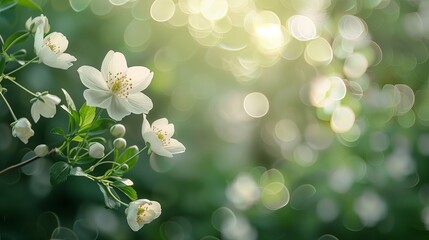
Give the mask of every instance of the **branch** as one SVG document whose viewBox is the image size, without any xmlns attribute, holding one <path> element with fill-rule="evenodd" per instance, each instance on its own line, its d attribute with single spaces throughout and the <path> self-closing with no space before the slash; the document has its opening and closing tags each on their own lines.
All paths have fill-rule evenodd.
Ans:
<svg viewBox="0 0 429 240">
<path fill-rule="evenodd" d="M 27 160 L 14 165 L 8 167 L 0 171 L 0 175 L 1 175 L 11 170 L 13 170 L 17 168 L 19 168 L 28 164 L 40 158 L 42 158 L 38 156 L 35 156 Z M 56 149 L 52 149 L 46 156 L 51 157 L 55 155 L 56 155 Z"/>
</svg>

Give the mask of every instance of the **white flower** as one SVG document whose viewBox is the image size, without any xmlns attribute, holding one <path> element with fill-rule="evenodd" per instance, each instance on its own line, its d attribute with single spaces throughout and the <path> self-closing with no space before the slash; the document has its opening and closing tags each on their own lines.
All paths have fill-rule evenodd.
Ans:
<svg viewBox="0 0 429 240">
<path fill-rule="evenodd" d="M 31 17 L 26 21 L 25 26 L 27 30 L 33 33 L 35 33 L 38 27 L 41 26 L 43 26 L 42 27 L 44 34 L 48 33 L 50 29 L 50 24 L 49 26 L 48 18 L 42 14 L 39 16 L 34 18 L 34 19 Z"/>
<path fill-rule="evenodd" d="M 47 145 L 45 144 L 41 144 L 37 146 L 36 146 L 34 150 L 36 156 L 40 157 L 44 157 L 49 154 L 49 149 Z"/>
<path fill-rule="evenodd" d="M 22 142 L 26 144 L 28 143 L 28 139 L 34 135 L 34 132 L 31 127 L 31 124 L 27 118 L 21 118 L 11 124 L 12 126 L 12 134 L 14 137 L 18 137 Z"/>
<path fill-rule="evenodd" d="M 148 69 L 144 67 L 138 66 L 128 68 L 126 60 L 123 54 L 118 52 L 109 51 L 102 62 L 101 72 L 93 67 L 89 66 L 83 66 L 78 69 L 79 75 L 83 84 L 90 89 L 84 90 L 84 98 L 86 99 L 88 106 L 94 106 L 106 109 L 110 117 L 118 121 L 131 113 L 139 114 L 143 113 L 147 113 L 152 109 L 153 105 L 151 99 L 141 92 L 148 87 L 154 74 Z"/>
<path fill-rule="evenodd" d="M 185 150 L 185 146 L 181 143 L 175 139 L 171 138 L 174 133 L 174 125 L 168 122 L 166 118 L 159 119 L 154 121 L 151 126 L 147 120 L 145 115 L 143 115 L 142 135 L 145 142 L 149 142 L 151 151 L 159 155 L 167 157 L 173 157 L 173 154 L 183 153 Z"/>
<path fill-rule="evenodd" d="M 72 62 L 77 60 L 76 58 L 70 54 L 64 53 L 68 46 L 68 41 L 66 37 L 62 33 L 54 32 L 50 34 L 43 38 L 44 34 L 43 26 L 41 24 L 36 30 L 34 46 L 36 54 L 39 58 L 39 61 L 49 66 L 54 68 L 67 69 L 73 65 Z"/>
<path fill-rule="evenodd" d="M 137 231 L 143 227 L 144 225 L 149 223 L 160 216 L 161 212 L 161 206 L 158 202 L 145 199 L 140 199 L 130 203 L 128 208 L 125 211 L 127 217 L 127 221 L 130 227 L 133 231 Z"/>
<path fill-rule="evenodd" d="M 105 156 L 104 152 L 105 148 L 101 143 L 95 142 L 89 146 L 89 148 L 88 152 L 90 157 L 97 159 L 100 159 Z"/>
<path fill-rule="evenodd" d="M 54 95 L 48 94 L 42 94 L 38 92 L 35 94 L 39 95 L 39 96 L 33 104 L 31 108 L 31 115 L 34 121 L 37 123 L 40 118 L 40 114 L 41 115 L 46 118 L 52 118 L 56 113 L 56 106 L 61 102 L 60 98 Z"/>
</svg>

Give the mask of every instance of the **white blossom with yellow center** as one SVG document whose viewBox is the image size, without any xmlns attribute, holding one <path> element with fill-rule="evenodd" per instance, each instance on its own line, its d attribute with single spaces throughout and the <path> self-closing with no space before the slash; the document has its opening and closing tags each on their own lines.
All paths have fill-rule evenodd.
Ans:
<svg viewBox="0 0 429 240">
<path fill-rule="evenodd" d="M 171 138 L 174 133 L 174 125 L 168 122 L 166 118 L 159 119 L 155 121 L 150 125 L 144 114 L 142 129 L 142 134 L 144 141 L 150 143 L 150 150 L 156 154 L 167 157 L 173 157 L 173 154 L 183 153 L 185 150 L 185 146 L 181 143 L 175 139 Z"/>
<path fill-rule="evenodd" d="M 133 231 L 137 231 L 143 227 L 144 225 L 149 223 L 160 216 L 161 212 L 161 206 L 158 202 L 145 199 L 140 199 L 130 203 L 128 208 L 125 211 L 127 217 L 127 221 L 130 227 Z"/>
<path fill-rule="evenodd" d="M 140 66 L 136 66 L 128 68 L 126 60 L 123 54 L 119 52 L 109 51 L 102 62 L 101 72 L 93 67 L 89 66 L 83 66 L 78 69 L 79 76 L 82 82 L 88 89 L 84 91 L 84 96 L 89 106 L 94 106 L 106 109 L 110 117 L 115 120 L 120 121 L 124 117 L 132 113 L 136 114 L 147 113 L 153 108 L 153 104 L 150 98 L 141 92 L 148 87 L 153 77 L 153 73 L 145 67 Z"/>
<path fill-rule="evenodd" d="M 76 61 L 76 58 L 70 54 L 64 53 L 68 46 L 68 41 L 66 37 L 61 33 L 57 32 L 53 32 L 44 37 L 44 25 L 42 24 L 37 27 L 35 35 L 35 39 L 34 46 L 36 54 L 39 58 L 39 61 L 50 67 L 62 69 L 67 69 L 73 65 L 72 62 Z"/>
</svg>

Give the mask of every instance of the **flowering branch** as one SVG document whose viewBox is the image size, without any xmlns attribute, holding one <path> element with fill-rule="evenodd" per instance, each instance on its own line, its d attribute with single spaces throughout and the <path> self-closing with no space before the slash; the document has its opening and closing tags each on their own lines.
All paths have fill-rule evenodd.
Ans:
<svg viewBox="0 0 429 240">
<path fill-rule="evenodd" d="M 0 171 L 0 175 L 2 175 L 8 172 L 9 171 L 19 168 L 28 164 L 42 157 L 37 155 L 29 159 L 14 165 L 8 167 Z M 47 157 L 52 157 L 56 155 L 57 151 L 57 149 L 52 149 L 52 150 L 48 152 Z"/>
</svg>

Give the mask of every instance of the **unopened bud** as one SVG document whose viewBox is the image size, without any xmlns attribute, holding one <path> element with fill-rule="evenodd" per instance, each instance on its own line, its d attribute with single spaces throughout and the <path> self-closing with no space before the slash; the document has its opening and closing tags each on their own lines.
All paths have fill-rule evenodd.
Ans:
<svg viewBox="0 0 429 240">
<path fill-rule="evenodd" d="M 47 145 L 45 144 L 41 144 L 37 146 L 36 146 L 34 150 L 36 156 L 40 157 L 44 157 L 49 154 L 49 149 Z"/>
<path fill-rule="evenodd" d="M 125 135 L 126 129 L 124 125 L 120 124 L 116 124 L 114 125 L 110 128 L 110 132 L 114 137 L 119 138 L 123 137 Z"/>
<path fill-rule="evenodd" d="M 104 157 L 104 153 L 105 147 L 101 144 L 97 142 L 95 142 L 89 146 L 89 156 L 96 159 L 100 159 L 100 158 Z"/>
<path fill-rule="evenodd" d="M 114 140 L 113 143 L 114 147 L 119 150 L 124 149 L 126 147 L 127 143 L 125 139 L 123 138 L 118 138 Z"/>
</svg>

